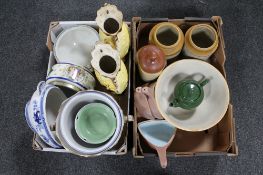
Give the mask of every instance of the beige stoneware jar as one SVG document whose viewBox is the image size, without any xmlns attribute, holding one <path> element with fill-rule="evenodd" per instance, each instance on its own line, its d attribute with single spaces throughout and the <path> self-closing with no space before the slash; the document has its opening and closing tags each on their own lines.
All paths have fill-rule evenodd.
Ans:
<svg viewBox="0 0 263 175">
<path fill-rule="evenodd" d="M 152 44 L 156 45 L 158 47 L 164 52 L 166 59 L 169 59 L 177 56 L 181 51 L 183 47 L 184 43 L 184 35 L 181 29 L 176 25 L 172 23 L 168 22 L 163 22 L 154 26 L 151 30 L 149 36 L 149 43 Z"/>
<path fill-rule="evenodd" d="M 200 59 L 206 61 L 207 61 L 210 56 L 216 51 L 219 42 L 217 33 L 215 29 L 211 26 L 207 24 L 200 24 L 192 26 L 188 29 L 185 35 L 185 44 L 183 49 L 184 53 L 184 55 L 194 58 Z"/>
</svg>

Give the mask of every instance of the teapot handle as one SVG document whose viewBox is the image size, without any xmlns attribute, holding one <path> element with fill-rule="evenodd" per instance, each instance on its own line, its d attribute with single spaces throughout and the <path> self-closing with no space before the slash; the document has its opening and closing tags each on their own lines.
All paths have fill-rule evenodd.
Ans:
<svg viewBox="0 0 263 175">
<path fill-rule="evenodd" d="M 201 87 L 202 85 L 202 87 L 206 85 L 208 82 L 209 84 L 209 79 L 207 79 L 203 80 L 200 84 Z"/>
</svg>

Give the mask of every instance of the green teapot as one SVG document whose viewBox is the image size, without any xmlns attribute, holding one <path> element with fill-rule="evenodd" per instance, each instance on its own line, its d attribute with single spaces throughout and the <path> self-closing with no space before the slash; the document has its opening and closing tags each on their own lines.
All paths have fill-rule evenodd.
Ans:
<svg viewBox="0 0 263 175">
<path fill-rule="evenodd" d="M 204 96 L 204 93 L 203 86 L 205 86 L 209 81 L 210 80 L 206 79 L 201 82 L 200 82 L 193 80 L 183 80 L 177 83 L 177 84 L 174 91 L 174 97 L 171 103 L 170 104 L 171 107 L 180 107 L 184 109 L 188 109 L 189 110 L 195 108 L 200 105 L 203 100 Z"/>
</svg>

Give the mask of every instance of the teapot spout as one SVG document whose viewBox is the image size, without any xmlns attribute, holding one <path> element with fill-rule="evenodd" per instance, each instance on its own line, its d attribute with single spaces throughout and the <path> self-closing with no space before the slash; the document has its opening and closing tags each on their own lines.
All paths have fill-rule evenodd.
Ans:
<svg viewBox="0 0 263 175">
<path fill-rule="evenodd" d="M 208 82 L 209 84 L 209 79 L 207 79 L 203 80 L 200 84 L 201 87 L 202 85 L 202 87 L 206 85 Z"/>
<path fill-rule="evenodd" d="M 175 99 L 168 105 L 171 107 L 179 107 L 179 104 L 177 100 Z"/>
</svg>

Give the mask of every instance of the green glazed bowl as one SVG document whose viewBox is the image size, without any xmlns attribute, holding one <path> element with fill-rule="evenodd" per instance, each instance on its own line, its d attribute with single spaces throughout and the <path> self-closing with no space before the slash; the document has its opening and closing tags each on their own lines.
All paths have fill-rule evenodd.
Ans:
<svg viewBox="0 0 263 175">
<path fill-rule="evenodd" d="M 77 114 L 76 118 L 75 119 L 75 129 L 78 136 L 84 141 L 91 144 L 99 144 L 104 142 L 110 138 L 114 133 L 116 128 L 116 119 L 114 113 L 111 108 L 104 104 L 100 103 L 90 103 L 81 108 Z"/>
</svg>

